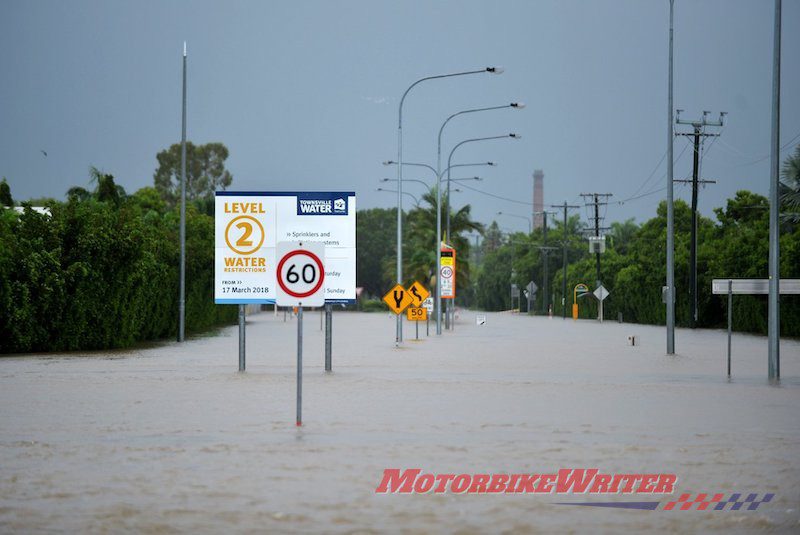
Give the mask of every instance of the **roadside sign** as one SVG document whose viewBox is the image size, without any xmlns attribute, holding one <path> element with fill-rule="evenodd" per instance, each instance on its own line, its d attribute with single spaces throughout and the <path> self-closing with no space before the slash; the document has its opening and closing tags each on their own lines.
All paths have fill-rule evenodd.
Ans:
<svg viewBox="0 0 800 535">
<path fill-rule="evenodd" d="M 746 294 L 753 295 L 769 293 L 769 279 L 712 279 L 712 293 L 716 295 L 729 293 L 729 280 L 730 282 L 730 293 L 735 294 Z M 800 294 L 800 279 L 790 279 L 782 278 L 779 282 L 779 291 L 780 295 L 795 294 Z"/>
<path fill-rule="evenodd" d="M 440 294 L 442 299 L 454 299 L 456 290 L 456 251 L 451 247 L 443 245 L 440 253 L 441 257 L 440 261 L 441 267 L 440 274 Z"/>
<path fill-rule="evenodd" d="M 486 321 L 486 315 L 477 315 L 476 318 L 476 324 L 479 326 L 485 325 Z"/>
<path fill-rule="evenodd" d="M 415 307 L 420 307 L 430 294 L 431 293 L 418 282 L 416 281 L 408 288 L 408 292 L 413 299 L 412 304 Z"/>
<path fill-rule="evenodd" d="M 577 295 L 581 295 L 589 292 L 589 289 L 587 285 L 582 283 L 580 283 L 575 286 L 574 291 Z"/>
<path fill-rule="evenodd" d="M 530 281 L 526 287 L 528 293 L 532 295 L 536 293 L 538 289 L 538 287 L 535 283 L 534 281 Z"/>
<path fill-rule="evenodd" d="M 424 301 L 422 306 L 428 311 L 428 315 L 433 313 L 434 305 L 434 299 L 431 297 L 427 297 Z"/>
<path fill-rule="evenodd" d="M 396 284 L 383 298 L 383 300 L 395 314 L 401 314 L 408 306 L 412 304 L 413 299 L 409 293 L 399 284 Z"/>
<path fill-rule="evenodd" d="M 511 287 L 511 297 L 514 298 L 519 298 L 520 294 L 518 286 L 512 282 Z"/>
<path fill-rule="evenodd" d="M 278 241 L 288 241 L 324 244 L 326 248 L 325 267 L 325 298 L 327 303 L 354 303 L 356 299 L 356 243 L 355 230 L 356 198 L 354 192 L 242 192 L 220 191 L 215 193 L 215 304 L 275 303 L 279 289 L 276 277 L 276 245 Z"/>
<path fill-rule="evenodd" d="M 315 307 L 325 305 L 325 269 L 324 265 L 325 251 L 325 245 L 317 242 L 278 242 L 276 249 L 277 253 L 276 277 L 278 289 L 276 303 L 281 306 Z"/>
<path fill-rule="evenodd" d="M 605 300 L 605 298 L 607 298 L 609 294 L 608 290 L 601 284 L 593 293 L 598 300 L 601 301 Z"/>
<path fill-rule="evenodd" d="M 408 307 L 406 310 L 407 318 L 410 321 L 427 321 L 427 309 L 423 308 Z"/>
</svg>

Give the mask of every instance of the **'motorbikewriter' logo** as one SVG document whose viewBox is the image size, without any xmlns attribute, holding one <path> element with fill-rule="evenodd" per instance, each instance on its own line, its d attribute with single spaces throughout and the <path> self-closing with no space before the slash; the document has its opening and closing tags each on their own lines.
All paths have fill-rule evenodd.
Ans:
<svg viewBox="0 0 800 535">
<path fill-rule="evenodd" d="M 602 474 L 596 469 L 561 469 L 555 474 L 442 474 L 422 473 L 422 469 L 386 469 L 380 484 L 376 489 L 376 493 L 398 493 L 402 494 L 419 493 L 487 494 L 512 493 L 577 494 L 585 493 L 596 494 L 640 493 L 653 494 L 669 494 L 673 492 L 677 476 L 673 474 Z"/>
<path fill-rule="evenodd" d="M 421 469 L 385 469 L 382 480 L 376 489 L 376 493 L 416 494 L 435 493 L 470 494 L 549 494 L 640 495 L 673 494 L 678 477 L 674 474 L 601 474 L 598 469 L 574 469 L 560 469 L 557 473 L 545 474 L 443 474 L 423 473 Z M 692 494 L 684 493 L 676 500 L 665 501 L 660 509 L 665 511 L 708 510 L 721 511 L 756 510 L 760 504 L 770 502 L 775 495 L 767 492 L 760 500 L 757 493 L 699 493 L 692 500 Z M 658 510 L 662 501 L 614 501 L 610 502 L 557 502 L 558 505 L 588 506 L 646 510 Z"/>
</svg>

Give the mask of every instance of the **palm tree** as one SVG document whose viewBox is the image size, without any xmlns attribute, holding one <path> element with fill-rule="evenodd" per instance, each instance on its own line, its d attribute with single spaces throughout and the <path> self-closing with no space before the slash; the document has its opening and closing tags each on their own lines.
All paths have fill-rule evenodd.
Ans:
<svg viewBox="0 0 800 535">
<path fill-rule="evenodd" d="M 800 144 L 795 149 L 795 154 L 786 159 L 783 165 L 780 188 L 780 199 L 783 211 L 782 218 L 791 223 L 800 223 Z"/>
<path fill-rule="evenodd" d="M 413 279 L 422 282 L 427 286 L 433 286 L 436 261 L 436 190 L 432 188 L 421 197 L 420 206 L 409 211 L 406 216 L 404 247 L 404 270 L 409 282 Z M 468 260 L 470 248 L 469 239 L 464 235 L 471 232 L 483 234 L 484 228 L 482 224 L 471 219 L 471 205 L 466 205 L 455 211 L 451 211 L 450 221 L 451 235 L 447 237 L 448 243 L 456 248 L 457 254 L 457 287 L 467 288 L 469 284 L 470 265 Z M 442 205 L 447 206 L 446 199 L 442 198 Z M 446 218 L 442 217 L 443 225 Z"/>
</svg>

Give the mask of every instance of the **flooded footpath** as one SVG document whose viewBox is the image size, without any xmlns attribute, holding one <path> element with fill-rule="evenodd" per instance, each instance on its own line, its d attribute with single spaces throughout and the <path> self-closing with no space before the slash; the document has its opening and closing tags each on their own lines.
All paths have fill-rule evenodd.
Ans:
<svg viewBox="0 0 800 535">
<path fill-rule="evenodd" d="M 477 325 L 473 312 L 462 312 L 452 332 L 426 338 L 424 322 L 415 342 L 413 326 L 406 324 L 404 345 L 394 348 L 394 319 L 386 314 L 334 313 L 333 373 L 324 373 L 323 335 L 318 311 L 305 313 L 303 427 L 295 427 L 296 319 L 264 312 L 247 317 L 247 373 L 238 373 L 238 331 L 231 326 L 209 336 L 139 350 L 3 357 L 0 366 L 0 532 L 327 532 L 459 533 L 514 532 L 786 532 L 800 532 L 800 341 L 782 341 L 780 386 L 767 384 L 767 338 L 738 334 L 733 337 L 733 378 L 726 377 L 726 332 L 676 330 L 676 356 L 665 356 L 665 328 L 488 313 L 485 325 Z M 375 493 L 387 468 L 417 468 L 432 474 L 548 474 L 571 468 L 595 468 L 607 474 L 676 474 L 675 491 L 669 495 L 518 493 Z M 774 496 L 754 509 L 665 509 L 665 504 L 689 493 L 691 502 L 699 495 Z M 561 505 L 574 502 L 660 502 L 652 510 Z"/>
</svg>

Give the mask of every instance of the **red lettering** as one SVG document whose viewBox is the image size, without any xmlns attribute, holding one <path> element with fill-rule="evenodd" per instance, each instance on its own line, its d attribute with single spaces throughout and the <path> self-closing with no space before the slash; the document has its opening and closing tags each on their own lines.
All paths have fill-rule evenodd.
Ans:
<svg viewBox="0 0 800 535">
<path fill-rule="evenodd" d="M 473 481 L 467 493 L 486 493 L 486 486 L 490 479 L 490 476 L 487 474 L 474 474 Z"/>
<path fill-rule="evenodd" d="M 539 483 L 536 488 L 535 493 L 548 493 L 552 492 L 553 488 L 553 483 L 556 479 L 556 474 L 542 474 L 539 480 Z"/>
<path fill-rule="evenodd" d="M 658 482 L 652 492 L 655 493 L 661 493 L 670 494 L 674 492 L 674 485 L 678 478 L 673 474 L 660 474 Z"/>
<path fill-rule="evenodd" d="M 557 493 L 567 493 L 571 491 L 575 493 L 585 493 L 591 481 L 597 473 L 598 469 L 560 469 L 558 473 Z"/>
<path fill-rule="evenodd" d="M 486 492 L 491 493 L 501 493 L 505 491 L 507 487 L 509 476 L 505 474 L 495 474 L 491 476 L 491 481 Z"/>
<path fill-rule="evenodd" d="M 401 476 L 400 469 L 385 469 L 383 478 L 380 485 L 376 489 L 376 493 L 398 492 L 403 493 L 410 493 L 413 488 L 413 483 L 417 476 L 421 471 L 421 469 L 405 469 Z"/>
<path fill-rule="evenodd" d="M 436 481 L 439 483 L 434 490 L 435 493 L 444 493 L 446 490 L 447 483 L 452 480 L 456 476 L 453 474 L 440 474 L 436 476 Z"/>
</svg>

